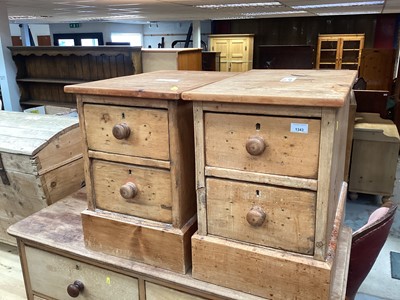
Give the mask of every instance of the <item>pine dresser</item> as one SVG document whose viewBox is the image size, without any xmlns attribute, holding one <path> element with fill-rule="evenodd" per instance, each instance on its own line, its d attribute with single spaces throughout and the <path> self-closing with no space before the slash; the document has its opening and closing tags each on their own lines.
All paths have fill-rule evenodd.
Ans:
<svg viewBox="0 0 400 300">
<path fill-rule="evenodd" d="M 352 86 L 357 72 L 345 70 L 252 70 L 184 93 L 181 98 L 194 103 L 198 231 L 192 238 L 192 273 L 194 278 L 271 299 L 329 299 L 337 263 L 336 253 L 338 237 L 344 216 L 344 206 L 348 187 L 344 180 L 344 172 L 349 106 Z"/>
</svg>

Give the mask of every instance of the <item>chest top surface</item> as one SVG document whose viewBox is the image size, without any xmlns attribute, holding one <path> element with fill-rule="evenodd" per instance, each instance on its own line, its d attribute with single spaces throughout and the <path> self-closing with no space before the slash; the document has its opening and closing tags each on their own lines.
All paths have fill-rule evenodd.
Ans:
<svg viewBox="0 0 400 300">
<path fill-rule="evenodd" d="M 355 71 L 347 70 L 253 70 L 201 87 L 182 93 L 182 100 L 221 102 L 286 105 L 303 106 L 340 107 L 344 105 L 357 75 Z"/>
<path fill-rule="evenodd" d="M 36 114 L 17 112 L 0 111 L 0 152 L 28 155 L 34 155 L 46 146 L 52 139 L 66 131 L 79 126 L 77 118 L 72 118 L 50 115 Z"/>
<path fill-rule="evenodd" d="M 74 85 L 66 86 L 64 90 L 68 93 L 72 93 L 94 95 L 100 95 L 143 98 L 153 99 L 174 100 L 181 99 L 181 93 L 188 90 L 200 87 L 207 84 L 237 75 L 239 73 L 217 72 L 191 71 L 179 71 L 165 70 L 146 73 L 103 80 Z"/>
</svg>

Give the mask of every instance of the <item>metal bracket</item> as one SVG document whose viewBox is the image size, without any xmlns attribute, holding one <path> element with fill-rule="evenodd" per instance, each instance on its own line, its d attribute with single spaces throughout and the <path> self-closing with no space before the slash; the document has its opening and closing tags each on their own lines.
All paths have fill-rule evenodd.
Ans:
<svg viewBox="0 0 400 300">
<path fill-rule="evenodd" d="M 10 185 L 10 182 L 7 176 L 6 170 L 4 168 L 2 160 L 1 153 L 0 154 L 0 176 L 4 185 Z"/>
</svg>

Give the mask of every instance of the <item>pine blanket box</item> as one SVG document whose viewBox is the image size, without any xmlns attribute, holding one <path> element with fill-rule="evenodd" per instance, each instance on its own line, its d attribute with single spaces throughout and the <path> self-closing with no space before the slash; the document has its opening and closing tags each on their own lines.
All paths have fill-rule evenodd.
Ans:
<svg viewBox="0 0 400 300">
<path fill-rule="evenodd" d="M 230 73 L 191 71 L 157 71 L 64 87 L 66 92 L 77 94 L 77 103 L 84 140 L 84 153 L 88 199 L 88 208 L 82 214 L 84 236 L 87 247 L 93 249 L 118 256 L 133 259 L 180 273 L 185 273 L 191 265 L 191 252 L 190 238 L 197 228 L 194 159 L 193 118 L 192 103 L 180 100 L 181 93 L 237 74 Z"/>
<path fill-rule="evenodd" d="M 348 122 L 349 102 L 356 72 L 347 70 L 253 70 L 183 93 L 181 98 L 194 103 L 198 231 L 192 238 L 192 274 L 194 278 L 271 299 L 328 299 L 333 287 L 332 283 L 337 267 L 337 251 L 338 235 L 343 222 L 347 188 L 344 178 L 344 171 Z"/>
<path fill-rule="evenodd" d="M 81 218 L 81 211 L 87 207 L 85 189 L 73 194 L 11 226 L 7 231 L 17 238 L 27 296 L 28 300 L 39 299 L 71 299 L 71 295 L 81 299 L 107 300 L 111 299 L 170 300 L 202 300 L 206 299 L 219 300 L 262 300 L 256 296 L 197 280 L 192 278 L 190 272 L 184 275 L 134 261 L 91 250 L 86 247 L 83 236 Z M 343 242 L 339 242 L 340 262 L 338 264 L 341 271 L 336 273 L 334 288 L 330 300 L 342 299 L 346 282 L 345 277 L 350 245 Z M 343 227 L 340 237 L 344 241 L 348 241 L 351 234 L 349 228 Z"/>
<path fill-rule="evenodd" d="M 16 245 L 15 239 L 6 234 L 6 230 L 10 225 L 80 189 L 84 183 L 84 174 L 82 154 L 82 142 L 78 119 L 58 116 L 16 112 L 0 111 L 0 238 L 0 242 Z"/>
<path fill-rule="evenodd" d="M 379 114 L 360 112 L 355 114 L 355 119 L 353 139 L 353 146 L 351 158 L 349 185 L 350 198 L 354 200 L 358 197 L 358 193 L 364 193 L 382 196 L 382 202 L 388 201 L 393 194 L 396 177 L 396 170 L 398 158 L 400 142 L 400 137 L 396 125 L 390 120 L 381 118 Z"/>
</svg>

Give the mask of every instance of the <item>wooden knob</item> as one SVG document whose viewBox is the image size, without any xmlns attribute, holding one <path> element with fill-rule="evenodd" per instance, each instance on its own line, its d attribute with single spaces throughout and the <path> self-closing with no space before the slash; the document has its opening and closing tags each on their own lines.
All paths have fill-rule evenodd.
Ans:
<svg viewBox="0 0 400 300">
<path fill-rule="evenodd" d="M 137 186 L 133 183 L 131 182 L 129 182 L 120 187 L 120 194 L 124 199 L 128 200 L 132 199 L 138 194 L 138 190 Z"/>
<path fill-rule="evenodd" d="M 71 297 L 75 298 L 79 296 L 80 292 L 82 292 L 84 289 L 84 285 L 81 281 L 77 280 L 72 284 L 68 285 L 67 290 L 68 295 Z"/>
<path fill-rule="evenodd" d="M 129 127 L 126 123 L 120 123 L 122 124 L 118 124 L 113 127 L 112 132 L 113 136 L 117 139 L 125 139 L 129 137 L 131 132 L 131 131 Z"/>
<path fill-rule="evenodd" d="M 258 136 L 254 136 L 249 138 L 246 143 L 246 149 L 248 153 L 255 156 L 260 155 L 263 153 L 266 147 L 266 145 L 263 138 Z"/>
<path fill-rule="evenodd" d="M 262 208 L 258 206 L 253 206 L 247 214 L 246 217 L 247 222 L 252 226 L 257 227 L 262 226 L 266 218 L 266 214 Z"/>
</svg>

